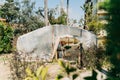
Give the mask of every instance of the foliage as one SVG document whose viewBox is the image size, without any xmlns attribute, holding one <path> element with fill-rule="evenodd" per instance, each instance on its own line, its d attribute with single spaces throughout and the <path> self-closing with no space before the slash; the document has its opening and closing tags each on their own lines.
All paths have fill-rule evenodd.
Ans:
<svg viewBox="0 0 120 80">
<path fill-rule="evenodd" d="M 81 7 L 85 12 L 85 25 L 86 25 L 88 30 L 91 31 L 92 31 L 96 34 L 102 29 L 104 29 L 104 25 L 101 23 L 100 22 L 99 20 L 98 22 L 98 18 L 97 14 L 93 13 L 93 5 L 89 4 L 91 3 L 87 3 L 83 6 L 85 7 Z"/>
<path fill-rule="evenodd" d="M 107 57 L 103 58 L 104 59 L 100 61 L 102 61 L 101 65 L 102 63 L 102 68 L 104 68 L 108 70 L 112 70 L 110 69 L 114 67 L 114 66 L 110 61 L 110 57 L 106 56 Z M 105 55 L 104 54 L 104 56 L 105 56 Z"/>
<path fill-rule="evenodd" d="M 51 8 L 53 9 L 49 9 L 48 12 L 48 19 L 51 25 L 52 24 L 57 24 L 57 19 L 56 21 L 55 16 L 57 13 L 57 8 Z"/>
<path fill-rule="evenodd" d="M 64 13 L 64 9 L 61 14 L 62 15 L 59 15 L 56 19 L 57 11 L 58 13 L 57 8 L 58 7 L 50 9 L 49 8 L 48 14 L 48 18 L 50 22 L 50 24 L 61 24 L 66 25 L 67 23 L 67 21 L 66 16 L 67 16 L 65 12 Z"/>
<path fill-rule="evenodd" d="M 13 35 L 13 31 L 11 27 L 12 26 L 3 25 L 5 24 L 0 23 L 0 53 L 6 53 L 12 51 L 12 41 Z"/>
<path fill-rule="evenodd" d="M 100 9 L 107 10 L 107 8 L 109 4 L 109 0 L 104 0 L 103 2 L 99 2 L 98 5 L 98 9 L 99 9 L 102 10 Z M 107 7 L 104 6 L 107 5 Z"/>
<path fill-rule="evenodd" d="M 61 72 L 64 72 L 64 75 L 66 75 L 69 79 L 73 80 L 77 78 L 78 76 L 78 74 L 76 73 L 74 73 L 73 72 L 77 72 L 77 69 L 74 67 L 70 66 L 70 64 L 68 63 L 63 62 L 62 60 L 58 60 L 58 64 L 60 65 L 62 69 L 61 68 Z M 64 76 L 60 74 L 58 75 L 57 76 L 55 80 L 59 80 L 64 77 L 66 76 Z M 72 74 L 71 76 L 71 72 L 72 73 L 74 74 Z"/>
<path fill-rule="evenodd" d="M 98 59 L 97 55 L 97 51 L 93 48 L 91 48 L 89 49 L 85 51 L 84 51 L 82 59 L 83 63 L 83 66 L 90 69 L 90 68 L 93 69 L 97 67 L 97 63 L 96 63 Z"/>
<path fill-rule="evenodd" d="M 37 29 L 44 26 L 43 17 L 42 19 L 41 14 L 37 14 L 36 12 L 38 11 L 35 9 L 35 2 L 33 2 L 30 0 L 24 0 L 20 1 L 14 0 L 6 0 L 4 5 L 2 7 L 1 5 L 0 11 L 0 15 L 3 19 L 4 17 L 8 23 L 13 25 L 16 29 L 15 30 L 15 35 L 20 32 L 21 34 L 32 31 L 33 30 Z"/>
<path fill-rule="evenodd" d="M 104 62 L 109 60 L 107 58 L 106 60 L 105 52 L 106 51 L 102 48 L 90 47 L 92 48 L 86 49 L 88 50 L 83 50 L 82 59 L 82 65 L 83 63 L 82 67 L 89 69 L 96 69 L 100 68 L 104 66 L 105 67 L 110 68 L 109 63 L 108 66 L 104 65 L 106 63 Z"/>
<path fill-rule="evenodd" d="M 58 18 L 58 24 L 61 24 L 66 25 L 67 23 L 66 17 L 66 13 L 64 12 L 63 11 L 62 16 L 61 14 Z"/>
<path fill-rule="evenodd" d="M 1 13 L 0 15 L 1 17 L 6 19 L 6 21 L 10 23 L 11 22 L 12 22 L 16 21 L 19 11 L 20 8 L 16 5 L 15 0 L 5 0 L 5 4 L 3 6 L 2 5 L 0 9 Z"/>
<path fill-rule="evenodd" d="M 8 22 L 13 25 L 16 24 L 15 27 L 15 32 L 14 30 L 15 35 L 19 33 L 19 34 L 23 34 L 34 30 L 39 28 L 45 26 L 44 22 L 43 22 L 45 17 L 44 17 L 43 13 L 44 11 L 43 7 L 42 9 L 40 8 L 36 9 L 35 6 L 35 2 L 31 0 L 23 0 L 19 1 L 15 0 L 6 0 L 5 4 L 0 8 L 0 15 L 1 17 L 6 19 L 7 21 Z M 67 24 L 66 16 L 67 16 L 65 12 L 63 10 L 61 14 L 62 15 L 60 15 L 56 18 L 57 8 L 51 8 L 53 9 L 48 9 L 48 17 L 50 24 L 65 24 L 63 25 Z"/>
<path fill-rule="evenodd" d="M 67 16 L 64 10 L 61 11 L 61 15 L 58 10 L 59 10 L 59 7 L 58 6 L 54 8 L 49 8 L 48 11 L 48 18 L 49 22 L 51 25 L 58 24 L 62 24 L 66 25 L 67 23 L 66 16 Z M 45 8 L 38 8 L 38 11 L 36 13 L 40 15 L 44 18 L 45 18 L 44 13 L 43 15 L 44 9 Z M 60 14 L 60 15 L 59 16 L 59 14 Z"/>
<path fill-rule="evenodd" d="M 20 27 L 21 27 L 21 28 L 23 32 L 24 33 L 32 31 L 36 29 L 44 26 L 44 24 L 41 18 L 42 17 L 35 13 L 37 12 L 34 11 L 35 3 L 36 2 L 31 2 L 31 0 L 23 0 L 21 4 L 23 4 L 19 6 L 21 6 L 21 11 L 19 13 L 19 19 L 18 17 L 19 21 L 17 22 L 21 25 L 17 25 Z"/>
<path fill-rule="evenodd" d="M 119 15 L 120 11 L 119 13 L 120 8 L 119 3 L 120 5 L 120 1 L 118 0 L 109 0 L 108 5 L 104 5 L 104 6 L 108 12 L 110 16 L 110 19 L 107 21 L 109 22 L 107 26 L 106 25 L 107 29 L 106 27 L 107 32 L 107 36 L 108 34 L 107 39 L 107 47 L 106 45 L 107 49 L 107 56 L 108 54 L 111 58 L 111 63 L 115 66 L 113 67 L 115 68 L 111 69 L 111 72 L 112 76 L 120 78 L 120 62 L 119 64 L 120 60 L 120 39 L 119 34 L 120 36 L 120 30 L 119 32 L 120 28 L 120 23 L 119 25 L 120 17 Z"/>
<path fill-rule="evenodd" d="M 34 74 L 34 77 L 38 77 L 36 76 L 39 75 L 39 70 L 41 69 L 38 67 L 44 65 L 44 62 L 43 61 L 39 61 L 38 57 L 35 58 L 35 61 L 32 61 L 32 59 L 29 55 L 25 54 L 27 55 L 21 57 L 20 54 L 19 54 L 16 52 L 14 52 L 10 62 L 10 65 L 11 77 L 9 77 L 13 80 L 23 80 L 28 77 L 31 77 L 30 74 Z M 28 70 L 28 73 L 26 73 L 26 70 Z M 30 69 L 31 72 L 29 72 Z M 38 75 L 35 75 L 36 74 Z M 41 74 L 40 75 L 41 77 Z"/>
<path fill-rule="evenodd" d="M 47 74 L 48 68 L 43 66 L 40 66 L 34 74 L 28 67 L 26 70 L 27 76 L 29 76 L 24 79 L 26 80 L 46 80 L 46 76 Z"/>
<path fill-rule="evenodd" d="M 95 14 L 93 17 L 92 15 L 92 20 L 86 24 L 88 26 L 88 30 L 91 31 L 92 31 L 96 34 L 102 29 L 104 29 L 104 24 L 100 23 L 101 22 L 97 20 L 97 16 Z"/>
</svg>

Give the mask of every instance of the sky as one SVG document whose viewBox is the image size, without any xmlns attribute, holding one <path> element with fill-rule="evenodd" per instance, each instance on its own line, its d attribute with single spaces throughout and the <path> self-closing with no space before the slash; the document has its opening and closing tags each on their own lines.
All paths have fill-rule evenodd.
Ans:
<svg viewBox="0 0 120 80">
<path fill-rule="evenodd" d="M 79 21 L 81 17 L 82 19 L 84 16 L 84 11 L 79 7 L 84 5 L 84 1 L 86 0 L 68 0 L 70 1 L 69 4 L 69 18 L 71 19 L 75 19 Z M 60 0 L 48 0 L 48 8 L 54 8 L 58 5 L 60 5 Z M 42 0 L 34 0 L 38 3 L 36 3 L 37 8 L 39 6 L 40 7 L 44 7 L 44 1 Z M 66 7 L 66 4 L 67 0 L 62 0 L 64 1 L 64 5 L 62 6 Z"/>
<path fill-rule="evenodd" d="M 79 7 L 82 6 L 83 6 L 85 0 L 69 0 L 69 18 L 72 19 L 76 19 L 78 21 L 82 18 L 84 17 L 84 11 Z M 59 5 L 60 7 L 60 0 L 48 0 L 48 8 L 54 8 Z M 34 1 L 36 2 L 36 7 L 44 7 L 44 0 L 31 0 Z M 64 1 L 64 5 L 63 5 L 65 9 L 67 0 L 63 0 Z M 4 2 L 4 0 L 0 0 L 0 4 Z"/>
</svg>

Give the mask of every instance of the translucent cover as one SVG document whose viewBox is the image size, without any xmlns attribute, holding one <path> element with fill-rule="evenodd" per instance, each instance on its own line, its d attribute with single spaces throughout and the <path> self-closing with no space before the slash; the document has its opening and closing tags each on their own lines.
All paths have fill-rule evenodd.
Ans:
<svg viewBox="0 0 120 80">
<path fill-rule="evenodd" d="M 38 57 L 42 59 L 49 59 L 47 60 L 52 59 L 50 58 L 54 56 L 53 55 L 57 49 L 59 42 L 61 37 L 74 37 L 80 41 L 80 43 L 84 44 L 83 45 L 83 48 L 86 49 L 90 48 L 91 47 L 96 45 L 97 44 L 96 41 L 96 36 L 92 33 L 86 30 L 82 29 L 81 29 L 78 27 L 73 27 L 61 25 L 55 25 L 51 26 L 47 26 L 36 30 L 23 35 L 18 38 L 17 43 L 17 49 L 20 54 L 23 55 L 27 54 L 34 58 L 35 57 L 37 56 Z"/>
</svg>

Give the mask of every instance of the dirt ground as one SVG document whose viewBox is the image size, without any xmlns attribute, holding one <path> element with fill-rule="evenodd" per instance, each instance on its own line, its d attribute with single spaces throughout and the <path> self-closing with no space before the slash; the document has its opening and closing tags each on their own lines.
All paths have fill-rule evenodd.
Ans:
<svg viewBox="0 0 120 80">
<path fill-rule="evenodd" d="M 4 54 L 0 55 L 0 80 L 10 80 L 10 71 L 9 62 L 11 55 L 12 54 Z"/>
<path fill-rule="evenodd" d="M 11 80 L 10 77 L 10 70 L 9 61 L 11 58 L 11 54 L 3 54 L 5 55 L 0 55 L 0 80 Z M 50 64 L 49 66 L 48 73 L 50 77 L 49 80 L 54 80 L 57 74 L 59 74 L 60 66 L 57 64 Z M 92 76 L 92 71 L 88 70 L 84 70 L 79 72 L 79 77 L 76 79 L 74 80 L 85 80 L 84 77 Z M 97 76 L 97 80 L 105 80 L 106 76 L 100 72 L 96 70 L 96 71 L 98 75 Z M 61 80 L 70 80 L 68 78 L 64 78 Z"/>
</svg>

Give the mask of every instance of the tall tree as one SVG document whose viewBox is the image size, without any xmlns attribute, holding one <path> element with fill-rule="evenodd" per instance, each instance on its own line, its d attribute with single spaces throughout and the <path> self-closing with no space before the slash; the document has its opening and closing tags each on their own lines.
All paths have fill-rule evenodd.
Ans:
<svg viewBox="0 0 120 80">
<path fill-rule="evenodd" d="M 102 29 L 104 28 L 104 26 L 102 23 L 101 24 L 99 20 L 98 22 L 98 18 L 97 14 L 93 14 L 93 10 L 92 12 L 93 6 L 89 3 L 87 3 L 83 6 L 85 7 L 80 7 L 84 10 L 85 14 L 84 26 L 88 28 L 86 29 L 93 32 L 96 34 Z"/>
<path fill-rule="evenodd" d="M 42 20 L 41 21 L 41 16 L 37 16 L 39 15 L 35 13 L 37 12 L 34 10 L 35 6 L 35 2 L 31 2 L 31 0 L 22 0 L 21 9 L 21 11 L 19 13 L 20 17 L 19 18 L 19 23 L 21 28 L 23 32 L 24 33 L 29 32 L 36 29 L 44 26 L 44 24 Z"/>
<path fill-rule="evenodd" d="M 4 5 L 0 8 L 1 14 L 0 16 L 3 18 L 5 18 L 7 22 L 13 22 L 17 21 L 17 17 L 20 9 L 19 8 L 16 4 L 15 0 L 6 0 Z"/>
</svg>

